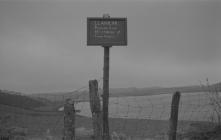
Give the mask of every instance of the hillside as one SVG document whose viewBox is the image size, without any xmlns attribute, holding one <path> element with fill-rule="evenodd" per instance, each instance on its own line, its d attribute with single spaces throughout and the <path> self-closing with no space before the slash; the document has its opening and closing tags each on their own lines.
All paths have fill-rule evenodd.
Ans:
<svg viewBox="0 0 221 140">
<path fill-rule="evenodd" d="M 34 108 L 38 110 L 56 110 L 58 106 L 62 104 L 65 99 L 71 98 L 76 100 L 77 101 L 84 101 L 89 99 L 89 94 L 87 90 L 83 91 L 62 92 L 52 93 L 27 94 L 25 95 L 17 92 L 7 91 L 0 90 L 0 104 L 28 109 L 32 109 Z M 169 88 L 161 87 L 137 88 L 136 87 L 126 88 L 111 88 L 110 91 L 110 97 L 114 97 L 133 96 L 146 96 L 151 95 L 168 94 L 172 94 L 177 91 L 180 91 L 181 93 L 198 92 L 219 91 L 221 91 L 221 82 L 217 83 L 203 86 L 197 85 L 193 86 L 173 87 L 167 87 Z M 98 94 L 102 94 L 102 90 L 100 90 Z"/>
<path fill-rule="evenodd" d="M 171 94 L 177 91 L 179 91 L 183 93 L 194 92 L 201 92 L 204 90 L 200 87 L 202 86 L 187 86 L 183 87 L 171 87 L 165 88 L 161 87 L 147 88 L 131 88 L 114 90 L 110 90 L 111 97 L 112 96 L 141 96 L 150 95 L 167 94 Z"/>
<path fill-rule="evenodd" d="M 133 87 L 129 88 L 111 88 L 110 91 L 110 97 L 114 97 L 133 96 L 146 96 L 150 95 L 167 94 L 171 94 L 177 91 L 180 91 L 181 93 L 200 92 L 206 92 L 212 89 L 221 90 L 221 83 L 215 83 L 217 84 L 212 84 L 210 89 L 206 86 L 195 85 L 191 86 L 175 87 L 158 87 L 140 88 Z M 84 90 L 86 91 L 79 91 L 67 92 L 49 93 L 42 93 L 29 95 L 30 97 L 39 98 L 45 98 L 52 101 L 63 101 L 68 98 L 72 98 L 80 101 L 84 100 L 88 100 L 89 96 L 89 95 L 88 91 Z M 99 93 L 102 93 L 102 91 L 99 91 Z"/>
<path fill-rule="evenodd" d="M 0 104 L 5 105 L 17 107 L 27 109 L 31 109 L 36 108 L 42 106 L 43 106 L 46 104 L 38 100 L 36 100 L 31 98 L 18 93 L 6 91 L 0 90 Z"/>
</svg>

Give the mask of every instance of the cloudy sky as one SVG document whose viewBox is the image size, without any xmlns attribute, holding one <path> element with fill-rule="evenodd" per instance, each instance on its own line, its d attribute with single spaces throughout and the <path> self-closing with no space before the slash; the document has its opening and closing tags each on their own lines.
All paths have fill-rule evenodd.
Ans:
<svg viewBox="0 0 221 140">
<path fill-rule="evenodd" d="M 6 1 L 2 0 L 0 3 L 0 89 L 13 90 L 26 93 L 46 92 L 69 91 L 88 85 L 88 80 L 101 78 L 103 73 L 103 48 L 99 46 L 86 46 L 86 21 L 87 17 L 101 17 L 105 13 L 109 13 L 111 17 L 127 17 L 128 23 L 128 46 L 112 46 L 110 54 L 110 88 L 129 87 L 175 86 L 196 85 L 206 81 L 206 77 L 212 83 L 221 81 L 221 2 L 213 0 L 153 0 L 120 0 L 116 1 L 100 0 L 58 0 L 54 1 L 50 0 L 12 0 Z"/>
</svg>

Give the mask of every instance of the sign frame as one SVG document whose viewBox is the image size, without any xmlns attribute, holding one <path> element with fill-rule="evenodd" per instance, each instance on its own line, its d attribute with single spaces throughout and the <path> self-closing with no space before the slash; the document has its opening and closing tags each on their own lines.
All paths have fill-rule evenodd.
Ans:
<svg viewBox="0 0 221 140">
<path fill-rule="evenodd" d="M 87 20 L 87 46 L 127 46 L 128 42 L 127 35 L 127 18 L 110 18 L 94 17 L 88 17 Z M 123 37 L 119 39 L 121 40 L 119 41 L 111 42 L 111 38 L 109 41 L 96 41 L 95 38 L 94 40 L 90 34 L 94 28 L 95 31 L 94 27 L 93 29 L 91 28 L 90 27 L 91 22 L 95 21 L 117 21 L 121 23 L 119 24 L 123 24 L 121 25 L 124 27 L 119 29 L 123 31 Z"/>
</svg>

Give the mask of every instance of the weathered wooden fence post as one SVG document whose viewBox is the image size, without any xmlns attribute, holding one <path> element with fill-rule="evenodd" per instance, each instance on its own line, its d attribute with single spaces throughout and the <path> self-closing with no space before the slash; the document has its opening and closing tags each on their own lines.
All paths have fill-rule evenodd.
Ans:
<svg viewBox="0 0 221 140">
<path fill-rule="evenodd" d="M 102 116 L 100 100 L 98 93 L 98 84 L 97 80 L 90 80 L 89 83 L 89 92 L 90 102 L 90 106 L 92 114 L 93 127 L 94 135 L 94 139 L 97 140 L 102 140 Z"/>
<path fill-rule="evenodd" d="M 180 98 L 180 92 L 176 92 L 173 94 L 171 108 L 171 113 L 169 123 L 169 140 L 176 140 L 176 133 L 177 129 L 178 115 L 179 104 Z"/>
<path fill-rule="evenodd" d="M 75 111 L 74 102 L 69 99 L 67 99 L 64 106 L 64 135 L 63 140 L 75 140 Z"/>
</svg>

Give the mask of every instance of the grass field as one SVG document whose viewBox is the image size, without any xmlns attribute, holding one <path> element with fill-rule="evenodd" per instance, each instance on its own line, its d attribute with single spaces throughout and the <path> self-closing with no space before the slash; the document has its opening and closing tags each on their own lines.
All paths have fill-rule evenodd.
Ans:
<svg viewBox="0 0 221 140">
<path fill-rule="evenodd" d="M 27 130 L 26 134 L 26 138 L 33 140 L 47 139 L 49 137 L 54 140 L 61 139 L 63 135 L 63 112 L 45 112 L 26 110 L 13 107 L 3 106 L 5 105 L 0 105 L 0 114 L 1 118 L 7 117 L 7 121 L 6 119 L 5 123 L 1 126 L 6 128 L 15 127 L 23 128 Z M 160 120 L 136 119 L 111 118 L 110 121 L 110 128 L 111 134 L 114 130 L 114 132 L 120 133 L 131 137 L 135 139 L 153 138 L 157 140 L 164 139 L 167 133 L 168 129 L 168 121 Z M 92 125 L 91 118 L 81 116 L 77 115 L 76 118 L 76 131 L 78 140 L 85 139 L 90 139 L 92 132 Z M 193 122 L 181 121 L 178 125 L 178 134 L 186 132 L 191 129 L 194 130 L 196 125 L 206 125 L 206 123 L 200 122 Z"/>
</svg>

